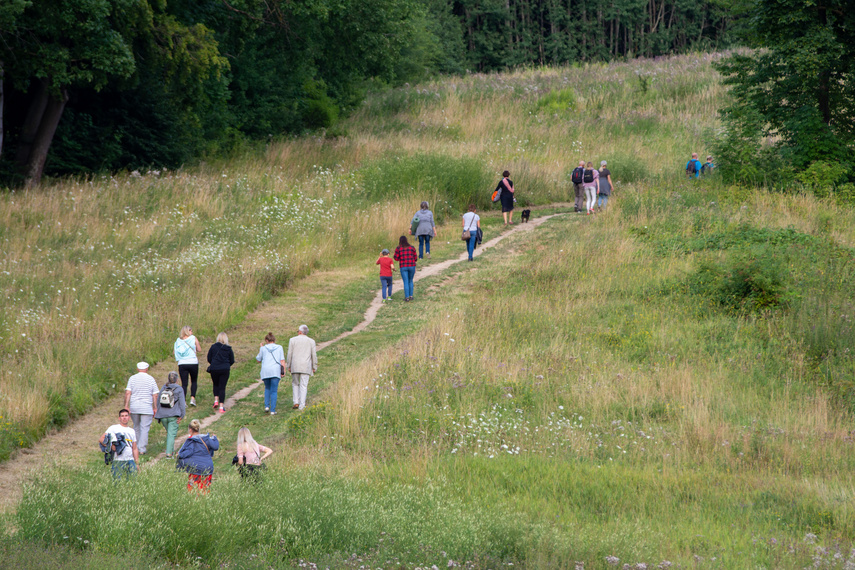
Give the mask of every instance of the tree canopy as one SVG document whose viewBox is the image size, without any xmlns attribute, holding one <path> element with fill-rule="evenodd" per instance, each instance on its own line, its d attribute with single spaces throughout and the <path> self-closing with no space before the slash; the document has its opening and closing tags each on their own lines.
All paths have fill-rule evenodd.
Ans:
<svg viewBox="0 0 855 570">
<path fill-rule="evenodd" d="M 366 89 L 417 81 L 431 74 L 500 69 L 525 64 L 559 64 L 641 55 L 651 56 L 719 44 L 726 40 L 730 18 L 721 0 L 449 0 L 42 0 L 5 0 L 0 6 L 0 180 L 37 183 L 43 172 L 59 174 L 161 165 L 173 168 L 194 157 L 221 152 L 249 140 L 330 127 L 362 99 Z"/>
</svg>

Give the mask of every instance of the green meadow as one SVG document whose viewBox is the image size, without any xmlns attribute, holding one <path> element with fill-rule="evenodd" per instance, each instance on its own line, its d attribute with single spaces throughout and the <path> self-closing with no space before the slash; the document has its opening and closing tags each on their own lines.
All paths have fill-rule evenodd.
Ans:
<svg viewBox="0 0 855 570">
<path fill-rule="evenodd" d="M 0 381 L 4 457 L 86 410 L 123 383 L 137 359 L 165 360 L 180 326 L 190 322 L 203 338 L 237 327 L 262 300 L 285 307 L 311 326 L 317 341 L 329 340 L 356 323 L 374 291 L 376 252 L 395 243 L 423 199 L 443 221 L 431 263 L 461 254 L 458 217 L 470 202 L 483 211 L 486 240 L 505 230 L 489 195 L 503 169 L 511 170 L 520 207 L 533 206 L 532 216 L 561 213 L 534 231 L 518 233 L 476 259 L 416 283 L 416 302 L 403 304 L 400 289 L 370 327 L 321 352 L 306 411 L 264 415 L 257 392 L 242 400 L 214 425 L 222 444 L 210 495 L 187 494 L 186 477 L 162 461 L 117 487 L 96 452 L 80 468 L 50 470 L 33 477 L 0 542 L 0 566 L 272 568 L 855 568 L 855 451 L 853 445 L 855 217 L 849 206 L 796 189 L 784 192 L 722 184 L 714 175 L 690 182 L 682 171 L 692 151 L 705 155 L 726 93 L 710 64 L 718 55 L 700 54 L 672 58 L 449 78 L 372 95 L 344 124 L 345 136 L 300 138 L 270 144 L 263 152 L 191 169 L 62 180 L 29 192 L 7 192 L 0 199 L 5 307 L 0 323 L 4 368 Z M 607 160 L 616 187 L 607 209 L 592 216 L 573 214 L 569 172 L 579 160 Z M 247 485 L 231 467 L 237 430 L 245 425 L 274 452 L 262 482 Z M 154 425 L 152 448 L 163 451 L 162 429 Z M 244 381 L 256 373 L 251 363 L 238 369 Z M 287 403 L 291 392 L 283 381 L 279 403 Z M 280 337 L 300 323 L 283 323 Z"/>
</svg>

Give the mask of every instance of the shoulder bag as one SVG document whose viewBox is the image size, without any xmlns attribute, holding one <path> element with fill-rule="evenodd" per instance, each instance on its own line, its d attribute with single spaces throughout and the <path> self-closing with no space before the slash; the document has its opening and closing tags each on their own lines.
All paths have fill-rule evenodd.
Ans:
<svg viewBox="0 0 855 570">
<path fill-rule="evenodd" d="M 469 241 L 471 237 L 471 232 L 470 232 L 472 224 L 475 220 L 475 216 L 473 215 L 472 219 L 468 227 L 462 233 L 462 238 L 461 236 L 462 241 Z"/>
</svg>

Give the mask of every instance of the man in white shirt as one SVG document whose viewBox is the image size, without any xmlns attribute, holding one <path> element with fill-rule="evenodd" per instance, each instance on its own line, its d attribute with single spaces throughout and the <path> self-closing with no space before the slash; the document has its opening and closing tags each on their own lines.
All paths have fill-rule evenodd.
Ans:
<svg viewBox="0 0 855 570">
<path fill-rule="evenodd" d="M 128 425 L 130 418 L 130 413 L 128 409 L 122 409 L 119 413 L 119 424 L 111 425 L 100 439 L 100 443 L 110 449 L 115 455 L 111 464 L 111 468 L 114 478 L 119 479 L 125 476 L 129 478 L 139 471 L 139 455 L 135 432 Z"/>
<path fill-rule="evenodd" d="M 293 409 L 305 409 L 307 389 L 309 378 L 317 371 L 317 363 L 316 344 L 314 340 L 307 336 L 308 330 L 307 325 L 300 325 L 297 336 L 293 337 L 289 340 L 288 352 L 286 359 L 286 367 L 292 376 Z"/>
<path fill-rule="evenodd" d="M 129 378 L 125 393 L 125 408 L 129 409 L 135 435 L 140 454 L 145 454 L 147 450 L 148 434 L 154 415 L 157 410 L 157 400 L 159 389 L 154 378 L 148 374 L 149 365 L 145 362 L 138 362 L 137 367 L 137 373 Z"/>
</svg>

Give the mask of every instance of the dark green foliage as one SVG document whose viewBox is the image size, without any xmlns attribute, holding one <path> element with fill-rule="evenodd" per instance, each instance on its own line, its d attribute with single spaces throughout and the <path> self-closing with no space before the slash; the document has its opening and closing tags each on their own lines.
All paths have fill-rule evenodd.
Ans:
<svg viewBox="0 0 855 570">
<path fill-rule="evenodd" d="M 686 287 L 690 292 L 708 299 L 713 303 L 738 313 L 752 313 L 788 306 L 791 294 L 786 272 L 781 259 L 767 248 L 757 248 L 751 251 L 740 254 L 722 263 L 706 260 L 699 263 L 697 269 L 687 280 Z"/>
<path fill-rule="evenodd" d="M 759 50 L 749 53 L 737 53 L 717 64 L 733 96 L 733 103 L 722 111 L 727 130 L 720 138 L 717 150 L 724 154 L 718 158 L 724 176 L 757 182 L 766 181 L 771 167 L 786 168 L 775 162 L 760 141 L 772 135 L 780 141 L 772 148 L 781 161 L 799 171 L 818 161 L 842 165 L 851 173 L 851 155 L 855 139 L 855 122 L 851 110 L 855 95 L 855 15 L 848 0 L 834 0 L 818 3 L 808 0 L 757 0 L 753 3 L 747 39 Z M 739 163 L 752 165 L 743 168 Z"/>
</svg>

